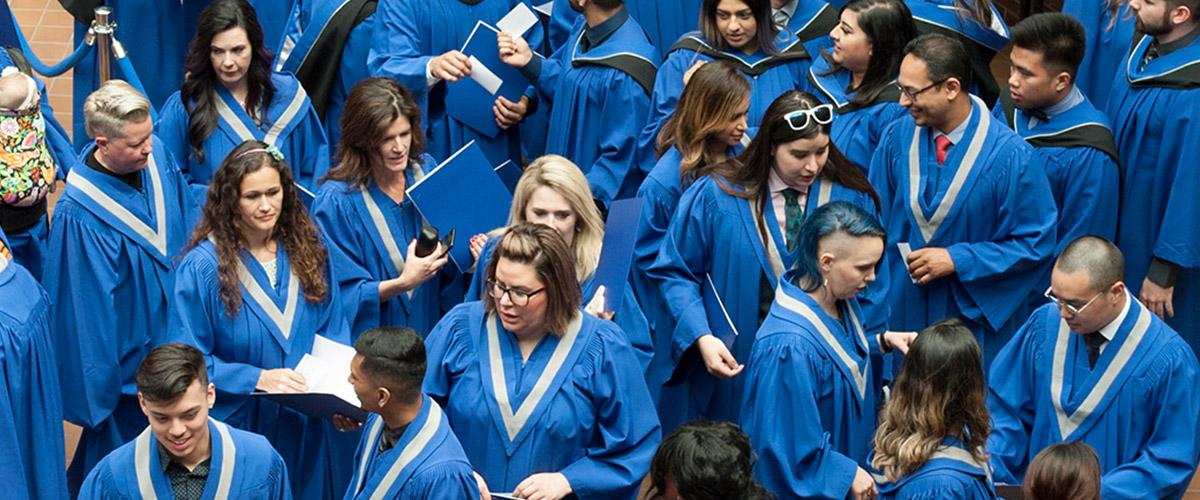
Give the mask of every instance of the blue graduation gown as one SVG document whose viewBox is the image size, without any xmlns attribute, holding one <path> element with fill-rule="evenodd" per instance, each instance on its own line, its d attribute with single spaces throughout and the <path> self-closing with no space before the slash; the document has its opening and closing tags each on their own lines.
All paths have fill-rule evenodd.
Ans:
<svg viewBox="0 0 1200 500">
<path fill-rule="evenodd" d="M 867 337 L 860 321 L 863 312 L 855 299 L 839 302 L 841 321 L 827 314 L 819 304 L 793 283 L 794 273 L 789 273 L 779 284 L 769 314 L 758 330 L 755 344 L 747 360 L 745 390 L 741 406 L 741 423 L 758 458 L 754 472 L 755 478 L 768 490 L 783 498 L 845 498 L 858 468 L 866 465 L 876 425 L 875 400 L 880 387 L 872 369 L 878 369 L 879 348 L 873 336 Z M 872 357 L 878 358 L 872 368 Z"/>
<path fill-rule="evenodd" d="M 391 449 L 381 453 L 378 447 L 384 428 L 383 419 L 376 414 L 369 415 L 355 457 L 355 469 L 352 481 L 344 496 L 344 500 L 378 498 L 419 500 L 433 498 L 451 498 L 476 499 L 479 494 L 472 467 L 440 406 L 427 396 L 423 396 L 421 409 Z"/>
<path fill-rule="evenodd" d="M 255 11 L 263 32 L 264 43 L 273 54 L 278 54 L 282 38 L 286 30 L 286 25 L 293 6 L 300 0 L 247 0 Z"/>
<path fill-rule="evenodd" d="M 134 372 L 155 338 L 167 326 L 176 257 L 190 234 L 195 213 L 186 181 L 167 152 L 156 147 L 141 175 L 142 191 L 135 190 L 118 179 L 83 165 L 83 158 L 93 153 L 94 145 L 87 146 L 80 157 L 80 166 L 68 174 L 66 187 L 55 208 L 43 281 L 52 303 L 52 320 L 60 378 L 63 388 L 64 418 L 84 428 L 68 475 L 72 491 L 76 490 L 89 470 L 107 454 L 136 435 L 147 422 L 137 405 Z"/>
<path fill-rule="evenodd" d="M 981 25 L 966 13 L 960 14 L 955 5 L 956 0 L 905 0 L 921 34 L 938 33 L 956 38 L 963 43 L 971 60 L 972 78 L 971 93 L 980 96 L 990 106 L 994 104 L 999 93 L 999 86 L 990 69 L 990 63 L 997 53 L 1007 45 L 1010 36 L 1009 29 L 998 10 L 992 5 L 991 11 L 995 28 Z"/>
<path fill-rule="evenodd" d="M 455 286 L 458 276 L 451 266 L 444 267 L 439 276 L 408 292 L 403 293 L 385 302 L 379 300 L 379 282 L 400 276 L 409 242 L 418 237 L 422 229 L 423 220 L 415 205 L 406 197 L 403 203 L 398 204 L 381 191 L 373 180 L 364 186 L 350 187 L 346 182 L 330 181 L 324 184 L 312 208 L 314 218 L 330 242 L 329 249 L 331 264 L 337 278 L 346 318 L 351 324 L 351 340 L 370 328 L 382 326 L 408 326 L 423 336 L 428 334 L 442 314 L 461 299 L 461 286 Z M 409 169 L 408 180 L 410 187 L 423 176 L 421 167 L 414 164 Z M 422 161 L 426 165 L 435 164 L 427 155 Z"/>
<path fill-rule="evenodd" d="M 484 314 L 482 302 L 468 302 L 450 310 L 427 340 L 428 366 L 423 389 L 445 409 L 451 426 L 464 445 L 467 456 L 492 491 L 511 491 L 525 478 L 535 473 L 558 472 L 564 475 L 579 498 L 630 498 L 635 494 L 662 436 L 642 374 L 626 339 L 612 323 L 579 313 L 561 337 L 552 333 L 545 336 L 523 362 L 515 337 L 503 329 L 497 316 Z"/>
<path fill-rule="evenodd" d="M 469 3 L 462 0 L 396 0 L 380 3 L 375 15 L 377 19 L 368 59 L 370 75 L 394 78 L 410 90 L 422 110 L 428 150 L 435 158 L 447 158 L 468 142 L 475 141 L 492 163 L 497 165 L 507 160 L 520 161 L 519 127 L 512 127 L 491 138 L 446 114 L 447 85 L 440 81 L 432 87 L 427 86 L 426 69 L 431 59 L 448 51 L 462 49 L 479 20 L 493 26 L 516 5 L 525 0 L 485 0 Z M 541 44 L 542 28 L 538 25 L 525 35 L 533 48 Z"/>
<path fill-rule="evenodd" d="M 997 482 L 1012 483 L 1021 481 L 1032 458 L 1045 447 L 1065 441 L 1082 441 L 1092 446 L 1100 457 L 1102 498 L 1180 498 L 1197 466 L 1200 404 L 1196 389 L 1200 382 L 1196 357 L 1177 333 L 1129 296 L 1130 308 L 1117 333 L 1100 354 L 1094 369 L 1089 367 L 1087 348 L 1080 335 L 1070 331 L 1052 303 L 1039 308 L 998 356 L 989 377 L 988 406 L 994 423 L 988 446 Z"/>
<path fill-rule="evenodd" d="M 20 264 L 0 256 L 0 448 L 6 451 L 0 455 L 0 483 L 4 484 L 7 492 L 18 497 L 46 499 L 67 499 L 62 425 L 63 411 L 54 345 L 51 336 L 50 300 L 42 287 Z M 6 243 L 0 233 L 0 246 Z"/>
<path fill-rule="evenodd" d="M 758 128 L 765 111 L 776 98 L 787 91 L 799 88 L 812 61 L 801 40 L 787 33 L 781 34 L 776 43 L 782 54 L 771 56 L 761 50 L 750 56 L 740 51 L 732 52 L 714 50 L 699 32 L 692 32 L 684 36 L 670 50 L 660 68 L 655 79 L 649 116 L 639 135 L 639 143 L 643 156 L 639 162 L 639 167 L 647 172 L 654 167 L 654 153 L 659 133 L 675 110 L 684 88 L 683 76 L 695 62 L 719 60 L 731 63 L 744 75 L 751 85 L 750 100 L 747 122 L 750 127 Z"/>
<path fill-rule="evenodd" d="M 978 462 L 957 439 L 947 438 L 939 449 L 934 452 L 922 466 L 912 473 L 893 482 L 880 474 L 872 472 L 879 491 L 879 498 L 883 500 L 937 500 L 950 498 L 968 500 L 992 500 L 997 498 L 989 464 Z"/>
<path fill-rule="evenodd" d="M 631 15 L 644 30 L 652 45 L 663 52 L 681 36 L 697 29 L 703 0 L 627 0 L 625 5 Z M 549 52 L 553 52 L 565 44 L 571 33 L 572 26 L 582 15 L 572 10 L 565 0 L 553 0 L 549 29 Z"/>
<path fill-rule="evenodd" d="M 766 280 L 773 290 L 778 284 L 778 277 L 793 266 L 794 255 L 787 251 L 783 234 L 772 210 L 760 210 L 761 202 L 729 195 L 720 186 L 729 184 L 723 179 L 705 177 L 695 182 L 682 196 L 661 245 L 658 257 L 646 272 L 657 285 L 671 317 L 676 323 L 671 331 L 657 325 L 654 354 L 668 358 L 652 362 L 651 381 L 682 380 L 681 388 L 687 395 L 684 404 L 660 404 L 662 419 L 668 429 L 698 417 L 736 422 L 745 375 L 719 380 L 708 373 L 698 357 L 684 356 L 700 336 L 714 332 L 711 323 L 727 321 L 720 311 L 706 311 L 702 295 L 708 276 L 728 313 L 729 321 L 739 334 L 728 348 L 740 363 L 748 359 L 759 323 L 760 292 L 761 280 Z M 830 201 L 841 200 L 853 203 L 873 212 L 874 205 L 869 196 L 824 179 L 818 179 L 810 188 L 805 213 Z M 766 228 L 767 242 L 760 238 L 760 227 Z"/>
<path fill-rule="evenodd" d="M 832 124 L 831 140 L 846 158 L 866 172 L 870 166 L 872 156 L 889 125 L 907 115 L 907 110 L 899 104 L 899 91 L 893 86 L 887 87 L 868 103 L 851 102 L 857 93 L 846 91 L 851 79 L 851 73 L 845 70 L 827 75 L 830 67 L 828 61 L 818 56 L 814 60 L 806 76 L 808 89 L 823 101 L 834 105 L 837 115 Z"/>
<path fill-rule="evenodd" d="M 1091 0 L 1064 0 L 1061 12 L 1072 16 L 1081 22 L 1085 29 L 1085 54 L 1075 78 L 1075 83 L 1100 110 L 1105 108 L 1115 79 L 1123 72 L 1123 63 L 1132 43 L 1135 38 L 1134 19 L 1126 1 L 1121 5 L 1112 28 L 1108 28 L 1114 19 L 1106 2 Z"/>
<path fill-rule="evenodd" d="M 584 52 L 580 46 L 585 25 L 581 17 L 572 28 L 570 41 L 543 62 L 535 84 L 540 94 L 551 106 L 546 148 L 548 153 L 563 155 L 577 164 L 586 175 L 595 198 L 605 207 L 614 200 L 634 195 L 642 177 L 638 164 L 641 159 L 650 157 L 638 143 L 637 134 L 645 127 L 650 105 L 650 87 L 659 56 L 636 21 L 630 18 L 600 44 Z M 611 65 L 622 65 L 633 72 L 616 68 Z"/>
<path fill-rule="evenodd" d="M 1125 283 L 1135 295 L 1139 292 L 1152 257 L 1157 257 L 1182 267 L 1173 295 L 1174 316 L 1167 321 L 1196 351 L 1200 353 L 1200 225 L 1196 225 L 1197 201 L 1200 197 L 1200 169 L 1194 159 L 1200 158 L 1200 122 L 1195 111 L 1200 108 L 1200 75 L 1196 75 L 1194 62 L 1200 58 L 1200 43 L 1196 42 L 1153 60 L 1143 68 L 1138 68 L 1151 41 L 1144 37 L 1131 51 L 1123 71 L 1114 84 L 1107 109 L 1123 164 L 1121 199 L 1116 243 L 1126 257 Z"/>
<path fill-rule="evenodd" d="M 306 88 L 323 125 L 330 147 L 330 155 L 336 155 L 336 147 L 340 142 L 340 122 L 346 101 L 354 85 L 369 76 L 367 61 L 377 17 L 372 13 L 351 26 L 344 39 L 332 44 L 341 48 L 341 54 L 336 68 L 323 68 L 333 73 L 328 83 L 316 77 L 317 88 Z M 327 29 L 339 29 L 341 23 L 352 23 L 361 12 L 342 11 L 350 3 L 346 0 L 298 0 L 294 4 L 285 29 L 277 62 L 277 71 L 295 74 L 304 81 L 299 69 L 310 64 L 319 64 L 314 60 L 319 57 L 324 61 L 329 59 L 321 51 L 326 48 Z"/>
<path fill-rule="evenodd" d="M 614 314 L 613 321 L 625 336 L 631 346 L 640 366 L 645 369 L 650 363 L 654 348 L 651 340 L 648 320 L 636 296 L 632 286 L 627 286 L 620 302 L 613 310 Z M 482 300 L 482 295 L 486 288 L 486 267 L 493 255 L 500 238 L 492 236 L 481 251 L 475 273 L 470 276 L 469 286 L 464 301 Z M 595 295 L 600 284 L 596 283 L 594 276 L 580 283 L 583 304 L 586 305 Z"/>
<path fill-rule="evenodd" d="M 984 354 L 985 366 L 1027 315 L 1025 306 L 1050 262 L 1055 242 L 1056 207 L 1040 160 L 1020 137 L 992 117 L 981 101 L 974 97 L 974 108 L 960 144 L 951 148 L 945 164 L 939 167 L 935 161 L 933 132 L 926 127 L 917 127 L 911 116 L 902 118 L 886 133 L 872 160 L 869 179 L 881 197 L 887 240 L 878 283 L 865 292 L 874 302 L 891 304 L 890 330 L 918 331 L 936 321 L 953 316 L 963 318 L 976 333 Z M 915 250 L 926 247 L 947 248 L 957 273 L 921 286 L 914 285 L 896 244 L 906 242 Z"/>
<path fill-rule="evenodd" d="M 1032 145 L 1043 162 L 1058 211 L 1055 256 L 1075 239 L 1087 235 L 1100 236 L 1112 242 L 1116 235 L 1120 173 L 1117 161 L 1117 153 L 1108 118 L 1086 99 L 1078 105 L 1029 129 L 1029 115 L 1011 105 L 1010 97 L 1002 96 L 993 111 L 993 117 L 1004 122 L 1019 135 Z"/>
<path fill-rule="evenodd" d="M 292 273 L 290 261 L 282 243 L 277 248 L 277 287 L 271 287 L 263 266 L 244 250 L 239 251 L 239 276 L 242 294 L 242 306 L 235 318 L 228 316 L 220 294 L 215 247 L 211 241 L 203 241 L 183 258 L 179 267 L 169 330 L 173 340 L 194 345 L 205 354 L 210 376 L 218 391 L 217 402 L 210 414 L 233 426 L 264 435 L 279 452 L 291 472 L 292 490 L 298 498 L 331 498 L 344 493 L 352 467 L 351 459 L 357 434 L 337 432 L 330 422 L 309 417 L 271 402 L 250 398 L 263 369 L 295 368 L 303 356 L 311 351 L 315 335 L 319 334 L 341 343 L 349 343 L 347 330 L 342 318 L 336 283 L 331 277 L 330 295 L 322 303 L 312 303 L 304 298 L 298 278 Z"/>
<path fill-rule="evenodd" d="M 116 37 L 124 47 L 135 71 L 145 87 L 146 96 L 156 108 L 162 106 L 174 92 L 179 90 L 183 81 L 187 47 L 195 35 L 200 15 L 211 0 L 166 1 L 162 0 L 103 0 L 103 4 L 113 9 L 110 19 L 117 24 Z M 93 51 L 76 66 L 73 73 L 74 117 L 79 117 L 74 124 L 73 136 L 77 145 L 86 144 L 88 137 L 84 128 L 83 105 L 84 99 L 100 85 L 96 68 L 97 51 Z M 75 21 L 74 42 L 76 46 L 83 42 L 89 26 Z M 112 69 L 113 78 L 124 78 L 114 58 Z"/>
<path fill-rule="evenodd" d="M 250 498 L 266 500 L 290 500 L 292 496 L 288 483 L 288 471 L 281 457 L 262 436 L 231 427 L 210 417 L 208 423 L 211 446 L 210 470 L 201 498 L 207 500 Z M 171 481 L 163 470 L 158 450 L 161 445 L 149 426 L 133 440 L 123 445 L 100 462 L 88 477 L 79 496 L 79 500 L 99 500 L 135 498 L 154 498 L 175 499 Z"/>
<path fill-rule="evenodd" d="M 227 155 L 246 140 L 259 140 L 277 147 L 283 155 L 292 172 L 296 182 L 310 191 L 316 191 L 316 182 L 329 168 L 330 155 L 327 141 L 321 125 L 304 90 L 294 76 L 273 72 L 271 79 L 277 91 L 266 111 L 266 119 L 260 126 L 256 124 L 223 85 L 217 85 L 214 103 L 218 110 L 217 126 L 209 137 L 203 141 L 204 161 L 197 161 L 188 138 L 188 115 L 179 93 L 173 94 L 160 110 L 158 132 L 163 139 L 161 146 L 170 152 L 180 161 L 198 199 L 202 204 L 205 199 L 208 183 Z"/>
</svg>

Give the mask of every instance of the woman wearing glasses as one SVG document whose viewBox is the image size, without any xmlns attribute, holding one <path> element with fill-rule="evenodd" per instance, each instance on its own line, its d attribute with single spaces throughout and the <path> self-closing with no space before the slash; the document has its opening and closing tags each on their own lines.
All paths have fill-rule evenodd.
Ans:
<svg viewBox="0 0 1200 500">
<path fill-rule="evenodd" d="M 270 401 L 250 397 L 253 392 L 290 393 L 307 392 L 309 381 L 294 370 L 305 354 L 311 352 L 317 333 L 341 343 L 350 343 L 325 246 L 300 201 L 291 171 L 278 150 L 260 141 L 248 141 L 236 147 L 214 173 L 202 219 L 194 231 L 176 275 L 173 309 L 168 330 L 173 339 L 196 347 L 204 353 L 220 395 L 211 415 L 236 427 L 264 435 L 286 460 L 295 497 L 308 499 L 329 498 L 343 494 L 350 479 L 349 466 L 357 441 L 356 435 L 337 433 L 330 422 L 308 417 Z"/>
<path fill-rule="evenodd" d="M 713 173 L 697 181 L 685 192 L 661 246 L 660 255 L 648 271 L 677 325 L 671 332 L 657 332 L 669 336 L 674 381 L 688 384 L 689 397 L 680 422 L 699 416 L 736 422 L 741 393 L 743 361 L 748 357 L 757 330 L 768 309 L 783 271 L 793 266 L 795 245 L 805 214 L 833 200 L 846 200 L 873 213 L 878 210 L 877 198 L 863 173 L 843 157 L 829 139 L 834 115 L 831 105 L 822 105 L 812 94 L 791 90 L 772 102 L 757 136 L 742 154 L 715 167 Z"/>
<path fill-rule="evenodd" d="M 875 267 L 884 252 L 885 232 L 872 212 L 842 200 L 816 208 L 799 232 L 795 262 L 780 281 L 769 313 L 756 334 L 756 342 L 748 359 L 749 367 L 741 413 L 742 423 L 759 458 L 754 473 L 764 486 L 781 498 L 852 498 L 856 500 L 874 498 L 875 482 L 865 468 L 875 426 L 875 400 L 880 390 L 878 372 L 883 348 L 906 350 L 916 333 L 888 332 L 872 336 L 866 329 L 857 295 L 875 280 Z"/>
<path fill-rule="evenodd" d="M 573 493 L 580 498 L 632 498 L 646 472 L 661 435 L 653 404 L 633 352 L 623 333 L 612 322 L 602 321 L 580 311 L 581 296 L 572 255 L 557 231 L 542 224 L 522 223 L 509 228 L 498 240 L 494 253 L 481 270 L 486 276 L 484 300 L 457 305 L 440 321 L 427 340 L 428 366 L 423 389 L 445 409 L 449 422 L 488 489 L 524 498 L 559 499 Z"/>
<path fill-rule="evenodd" d="M 696 66 L 715 60 L 722 60 L 734 65 L 752 85 L 748 121 L 750 127 L 757 127 L 771 101 L 783 92 L 797 88 L 812 62 L 804 43 L 808 40 L 788 32 L 780 33 L 772 18 L 772 0 L 703 0 L 698 31 L 685 35 L 665 52 L 665 61 L 660 65 L 655 81 L 649 118 L 639 140 L 647 151 L 652 150 L 659 133 L 677 106 L 685 86 Z M 792 18 L 796 20 L 806 19 L 822 28 L 804 31 L 822 39 L 831 25 L 821 24 L 818 15 L 827 7 L 822 1 L 798 1 Z"/>
<path fill-rule="evenodd" d="M 832 53 L 822 50 L 807 74 L 807 85 L 826 102 L 834 105 L 839 117 L 832 129 L 832 140 L 853 164 L 866 171 L 876 146 L 885 128 L 896 119 L 907 113 L 899 103 L 899 92 L 896 81 L 905 45 L 916 37 L 916 27 L 911 13 L 902 0 L 855 0 L 842 9 L 839 24 L 829 33 L 834 43 Z"/>
<path fill-rule="evenodd" d="M 608 305 L 605 301 L 606 296 L 594 278 L 603 244 L 605 227 L 586 178 L 577 166 L 565 158 L 555 155 L 546 155 L 535 160 L 527 166 L 516 187 L 508 221 L 509 227 L 528 222 L 543 224 L 555 229 L 566 243 L 573 256 L 573 264 L 583 298 L 588 301 L 586 311 L 595 316 L 613 320 L 626 335 L 642 367 L 648 366 L 653 351 L 647 320 L 634 295 L 632 287 L 627 287 L 620 300 Z M 466 300 L 480 300 L 486 291 L 486 276 L 481 269 L 490 260 L 499 238 L 507 229 L 501 228 L 489 235 L 475 235 L 470 242 L 472 252 L 476 259 L 476 271 L 471 278 Z M 631 232 L 635 228 L 620 228 Z"/>
</svg>

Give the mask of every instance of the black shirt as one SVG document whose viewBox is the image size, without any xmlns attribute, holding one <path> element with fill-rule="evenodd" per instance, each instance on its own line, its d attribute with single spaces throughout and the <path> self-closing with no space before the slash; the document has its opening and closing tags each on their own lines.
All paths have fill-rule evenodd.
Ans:
<svg viewBox="0 0 1200 500">
<path fill-rule="evenodd" d="M 137 191 L 142 191 L 142 174 L 141 170 L 127 174 L 117 174 L 104 167 L 96 158 L 96 153 L 94 150 L 93 153 L 86 156 L 85 164 L 94 170 L 113 177 L 119 180 Z"/>
<path fill-rule="evenodd" d="M 162 469 L 170 481 L 175 498 L 179 500 L 198 500 L 202 497 L 210 471 L 211 457 L 203 461 L 190 471 L 183 465 L 175 461 L 161 444 L 157 444 L 159 462 Z"/>
</svg>

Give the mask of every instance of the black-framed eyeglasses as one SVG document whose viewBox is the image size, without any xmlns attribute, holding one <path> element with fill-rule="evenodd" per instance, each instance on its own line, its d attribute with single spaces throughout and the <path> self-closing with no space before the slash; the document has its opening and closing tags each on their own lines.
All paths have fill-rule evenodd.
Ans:
<svg viewBox="0 0 1200 500">
<path fill-rule="evenodd" d="M 921 94 L 946 82 L 948 78 L 933 82 L 929 85 L 917 90 L 912 91 L 898 82 L 897 81 L 896 86 L 902 94 L 910 99 L 910 100 L 915 101 L 917 97 Z"/>
<path fill-rule="evenodd" d="M 1097 294 L 1081 307 L 1077 307 L 1062 300 L 1053 294 L 1052 288 L 1047 288 L 1043 295 L 1061 309 L 1064 309 L 1073 316 L 1080 314 L 1097 299 L 1104 294 L 1103 290 L 1097 293 Z"/>
<path fill-rule="evenodd" d="M 511 302 L 518 307 L 522 307 L 527 305 L 532 297 L 546 290 L 545 286 L 535 291 L 526 291 L 507 287 L 494 280 L 488 280 L 488 295 L 498 302 L 507 294 Z"/>
<path fill-rule="evenodd" d="M 809 109 L 797 110 L 786 114 L 783 118 L 788 124 L 791 129 L 795 131 L 801 131 L 809 125 L 810 119 L 821 125 L 828 125 L 833 121 L 834 115 L 834 107 L 830 104 L 822 104 Z"/>
</svg>

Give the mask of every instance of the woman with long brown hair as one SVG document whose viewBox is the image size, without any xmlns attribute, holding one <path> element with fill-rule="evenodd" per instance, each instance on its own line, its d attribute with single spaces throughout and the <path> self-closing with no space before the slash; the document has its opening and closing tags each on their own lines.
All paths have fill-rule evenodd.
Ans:
<svg viewBox="0 0 1200 500">
<path fill-rule="evenodd" d="M 313 217 L 329 237 L 331 258 L 351 327 L 352 339 L 370 328 L 407 326 L 426 336 L 443 313 L 458 302 L 456 297 L 447 302 L 442 301 L 442 291 L 453 285 L 457 274 L 447 263 L 446 248 L 439 248 L 426 255 L 417 256 L 416 241 L 426 223 L 406 193 L 406 189 L 422 178 L 436 163 L 425 151 L 419 108 L 406 88 L 391 78 L 369 78 L 356 85 L 347 100 L 341 126 L 343 131 L 338 149 L 339 163 L 327 176 L 313 205 Z"/>
<path fill-rule="evenodd" d="M 233 150 L 214 174 L 201 220 L 194 231 L 177 273 L 169 336 L 195 346 L 205 354 L 219 394 L 211 415 L 235 427 L 265 435 L 282 455 L 291 472 L 292 489 L 298 498 L 330 498 L 345 492 L 356 439 L 352 434 L 337 435 L 331 423 L 310 417 L 265 400 L 250 398 L 251 392 L 290 393 L 306 392 L 309 381 L 294 370 L 303 356 L 311 351 L 317 334 L 342 343 L 350 343 L 324 244 L 301 202 L 290 170 L 278 150 L 259 141 L 246 141 Z"/>
<path fill-rule="evenodd" d="M 822 105 L 812 94 L 791 90 L 775 100 L 768 109 L 758 134 L 741 155 L 717 165 L 684 193 L 661 246 L 658 257 L 646 273 L 656 283 L 671 317 L 678 321 L 672 330 L 657 333 L 670 337 L 671 372 L 689 376 L 680 382 L 696 386 L 691 399 L 676 406 L 681 414 L 673 418 L 664 417 L 666 429 L 699 416 L 736 422 L 742 382 L 738 375 L 754 341 L 754 335 L 766 313 L 783 271 L 793 266 L 799 230 L 808 212 L 836 199 L 850 202 L 873 214 L 879 210 L 876 196 L 865 175 L 845 158 L 830 141 L 830 128 L 835 117 L 831 105 Z M 724 325 L 724 329 L 742 333 L 724 343 L 713 334 Z M 705 369 L 690 370 L 695 361 L 701 361 Z M 712 294 L 721 301 L 718 308 Z"/>
<path fill-rule="evenodd" d="M 990 430 L 990 417 L 985 401 L 986 388 L 980 349 L 973 333 L 955 317 L 934 324 L 923 330 L 909 349 L 893 385 L 890 399 L 882 411 L 874 442 L 873 467 L 883 473 L 876 475 L 881 498 L 949 498 L 986 500 L 995 498 L 986 446 Z"/>
<path fill-rule="evenodd" d="M 199 200 L 203 200 L 205 188 L 228 153 L 244 141 L 261 140 L 279 149 L 293 169 L 296 181 L 310 191 L 329 167 L 329 151 L 325 133 L 306 93 L 294 75 L 272 72 L 273 57 L 265 42 L 262 28 L 253 7 L 244 0 L 215 0 L 202 12 L 195 35 L 189 47 L 185 65 L 186 72 L 182 88 L 164 103 L 156 127 L 163 147 L 174 155 L 192 184 Z"/>
</svg>

